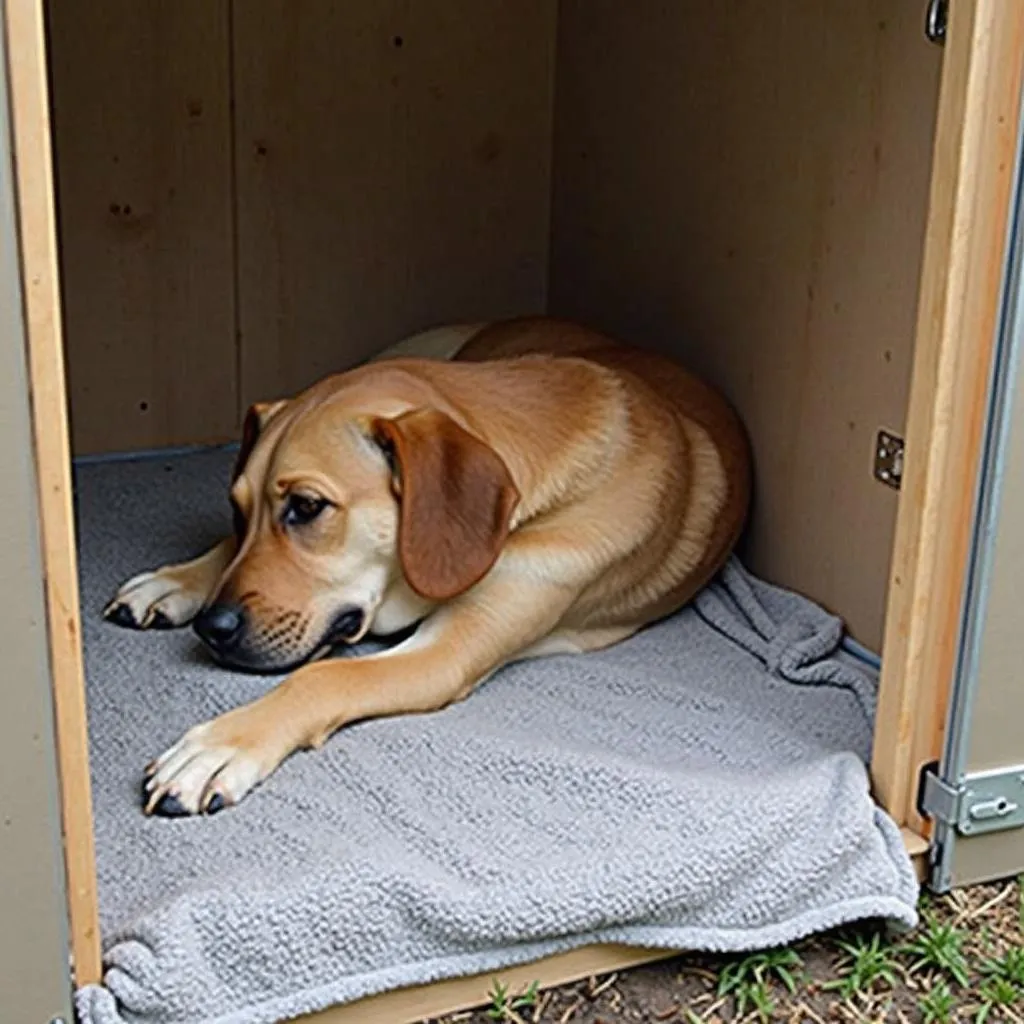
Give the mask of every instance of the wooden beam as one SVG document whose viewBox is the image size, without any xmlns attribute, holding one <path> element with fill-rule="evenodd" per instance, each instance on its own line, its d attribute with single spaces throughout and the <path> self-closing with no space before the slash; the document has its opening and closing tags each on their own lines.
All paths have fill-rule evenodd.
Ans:
<svg viewBox="0 0 1024 1024">
<path fill-rule="evenodd" d="M 42 0 L 9 0 L 5 5 L 16 180 L 31 399 L 47 602 L 69 907 L 70 935 L 76 984 L 84 985 L 101 979 L 101 963 L 83 666 L 82 658 L 76 548 L 71 493 L 70 465 L 63 354 L 43 7 Z"/>
<path fill-rule="evenodd" d="M 954 669 L 996 332 L 1014 181 L 1024 54 L 1024 4 L 960 0 L 951 6 L 934 150 L 929 215 L 919 299 L 914 366 L 907 426 L 905 468 L 891 571 L 880 695 L 872 769 L 877 796 L 896 821 L 926 835 L 929 826 L 916 812 L 915 797 L 920 766 L 940 757 Z"/>
</svg>

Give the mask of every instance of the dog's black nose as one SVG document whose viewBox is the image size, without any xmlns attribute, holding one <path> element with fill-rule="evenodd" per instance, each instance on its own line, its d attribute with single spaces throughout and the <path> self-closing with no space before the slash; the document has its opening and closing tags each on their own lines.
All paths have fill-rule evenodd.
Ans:
<svg viewBox="0 0 1024 1024">
<path fill-rule="evenodd" d="M 195 619 L 193 627 L 200 638 L 218 654 L 226 654 L 236 646 L 242 633 L 244 624 L 244 615 L 241 608 L 226 604 L 214 604 L 204 609 Z"/>
</svg>

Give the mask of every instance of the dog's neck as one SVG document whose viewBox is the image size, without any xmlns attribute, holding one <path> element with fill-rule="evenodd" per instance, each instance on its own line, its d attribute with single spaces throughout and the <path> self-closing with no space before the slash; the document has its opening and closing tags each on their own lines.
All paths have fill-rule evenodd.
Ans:
<svg viewBox="0 0 1024 1024">
<path fill-rule="evenodd" d="M 428 370 L 451 413 L 499 454 L 505 463 L 522 497 L 513 520 L 513 529 L 547 513 L 572 496 L 574 500 L 600 483 L 613 470 L 606 453 L 624 450 L 623 438 L 630 428 L 629 410 L 623 386 L 616 376 L 599 365 L 586 359 L 529 356 L 499 363 L 437 363 Z"/>
</svg>

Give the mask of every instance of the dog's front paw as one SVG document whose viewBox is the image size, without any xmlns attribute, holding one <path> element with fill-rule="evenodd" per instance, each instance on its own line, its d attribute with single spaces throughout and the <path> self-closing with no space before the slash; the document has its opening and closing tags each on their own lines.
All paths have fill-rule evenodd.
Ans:
<svg viewBox="0 0 1024 1024">
<path fill-rule="evenodd" d="M 178 742 L 147 767 L 143 787 L 144 813 L 168 817 L 176 817 L 216 812 L 239 801 L 274 770 L 289 750 L 278 742 L 272 724 L 264 722 L 258 707 L 251 704 L 193 728 Z"/>
<path fill-rule="evenodd" d="M 188 585 L 176 577 L 173 571 L 159 570 L 141 574 L 125 582 L 104 610 L 103 615 L 105 619 L 123 627 L 137 629 L 169 629 L 187 625 L 200 611 L 205 601 L 206 593 L 190 589 Z"/>
</svg>

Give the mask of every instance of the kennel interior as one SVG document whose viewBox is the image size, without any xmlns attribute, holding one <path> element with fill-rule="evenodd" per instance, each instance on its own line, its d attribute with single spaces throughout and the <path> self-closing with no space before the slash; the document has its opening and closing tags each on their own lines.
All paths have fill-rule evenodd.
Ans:
<svg viewBox="0 0 1024 1024">
<path fill-rule="evenodd" d="M 742 559 L 760 577 L 805 595 L 843 618 L 855 643 L 888 659 L 891 642 L 906 665 L 905 598 L 889 599 L 906 558 L 923 483 L 890 487 L 874 472 L 880 430 L 929 448 L 930 362 L 921 353 L 923 332 L 942 333 L 919 309 L 949 272 L 947 219 L 968 187 L 949 170 L 947 149 L 971 153 L 956 125 L 981 102 L 956 78 L 983 58 L 974 4 L 962 4 L 944 48 L 924 37 L 922 1 L 619 4 L 609 0 L 459 0 L 289 4 L 283 0 L 146 3 L 107 0 L 95 5 L 47 4 L 46 35 L 70 449 L 85 465 L 127 453 L 214 445 L 235 439 L 248 403 L 290 394 L 323 374 L 353 365 L 407 334 L 440 323 L 544 312 L 576 319 L 677 357 L 716 383 L 739 409 L 754 442 L 757 498 Z M 891 671 L 884 681 L 874 754 L 880 797 L 916 854 L 926 845 L 912 794 L 921 753 L 942 729 L 941 686 L 918 741 L 906 736 L 907 677 Z M 17 104 L 31 101 L 32 59 L 10 43 L 24 256 L 46 262 L 45 235 L 33 251 L 25 203 L 49 196 L 48 181 L 26 182 L 29 152 L 45 153 L 45 138 L 18 125 Z M 71 852 L 72 935 L 79 983 L 99 977 L 89 840 Z M 993 82 L 975 148 L 1014 142 L 1017 94 L 1008 73 Z M 551 980 L 642 956 L 617 948 L 577 952 L 552 969 Z M 1009 203 L 1005 159 L 971 184 Z M 9 4 L 9 40 L 35 23 L 36 3 Z M 70 779 L 64 739 L 64 799 L 78 785 L 78 824 L 88 812 L 88 779 Z M 75 636 L 52 657 L 73 677 Z M 912 495 L 915 506 L 899 539 L 896 515 Z M 436 1012 L 422 1001 L 385 1014 Z M 29 372 L 48 371 L 38 354 Z"/>
</svg>

